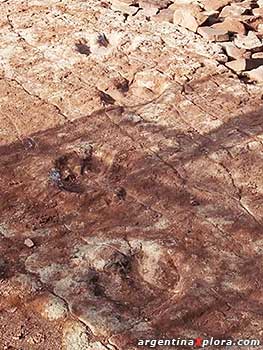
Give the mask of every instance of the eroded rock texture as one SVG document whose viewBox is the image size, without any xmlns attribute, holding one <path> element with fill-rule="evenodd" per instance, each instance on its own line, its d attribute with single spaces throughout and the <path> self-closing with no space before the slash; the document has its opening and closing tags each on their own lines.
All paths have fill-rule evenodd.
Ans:
<svg viewBox="0 0 263 350">
<path fill-rule="evenodd" d="M 74 350 L 137 349 L 138 338 L 188 338 L 205 337 L 262 338 L 262 276 L 263 132 L 262 87 L 241 80 L 223 65 L 226 56 L 221 47 L 173 23 L 156 21 L 152 18 L 171 7 L 172 1 L 142 1 L 139 5 L 131 1 L 1 1 L 0 62 L 0 96 L 1 112 L 0 143 L 0 349 Z"/>
</svg>

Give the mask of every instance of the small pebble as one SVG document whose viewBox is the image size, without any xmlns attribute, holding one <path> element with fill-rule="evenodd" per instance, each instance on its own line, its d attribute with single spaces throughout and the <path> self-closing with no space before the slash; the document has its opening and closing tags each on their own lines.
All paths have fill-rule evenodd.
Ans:
<svg viewBox="0 0 263 350">
<path fill-rule="evenodd" d="M 27 247 L 32 248 L 34 246 L 34 242 L 29 238 L 25 239 L 24 243 Z"/>
</svg>

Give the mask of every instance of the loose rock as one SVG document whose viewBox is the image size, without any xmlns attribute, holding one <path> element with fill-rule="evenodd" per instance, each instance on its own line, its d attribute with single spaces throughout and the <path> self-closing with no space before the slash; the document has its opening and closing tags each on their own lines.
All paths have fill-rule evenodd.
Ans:
<svg viewBox="0 0 263 350">
<path fill-rule="evenodd" d="M 226 41 L 230 38 L 229 37 L 228 31 L 211 27 L 199 27 L 198 30 L 198 34 L 202 35 L 204 38 L 210 41 L 216 41 L 220 42 L 222 41 Z"/>
<path fill-rule="evenodd" d="M 202 10 L 198 5 L 192 4 L 186 4 L 184 5 L 178 5 L 174 7 L 175 11 L 174 12 L 173 23 L 181 26 L 190 30 L 194 32 L 196 32 L 199 26 L 203 23 L 204 23 L 208 16 L 203 13 L 202 14 Z"/>
<path fill-rule="evenodd" d="M 240 20 L 235 18 L 228 17 L 224 19 L 224 21 L 212 25 L 212 28 L 219 29 L 228 32 L 234 33 L 245 34 L 246 33 L 246 29 L 244 25 Z"/>
<path fill-rule="evenodd" d="M 130 6 L 132 5 L 132 1 L 128 0 L 127 2 L 123 0 L 122 1 L 118 0 L 111 0 L 112 5 L 111 6 L 112 10 L 115 11 L 119 11 L 129 15 L 134 15 L 138 10 L 138 8 L 134 6 Z"/>
<path fill-rule="evenodd" d="M 223 8 L 219 16 L 222 17 L 238 17 L 244 13 L 247 9 L 246 8 L 241 6 L 237 6 L 236 4 L 232 4 L 229 6 L 227 6 Z"/>
<path fill-rule="evenodd" d="M 234 43 L 238 48 L 245 49 L 249 50 L 262 47 L 263 45 L 263 43 L 262 42 L 254 32 L 250 31 L 247 35 L 243 35 L 239 34 L 235 37 L 234 42 Z"/>
<path fill-rule="evenodd" d="M 254 70 L 259 67 L 263 65 L 263 59 L 257 58 L 251 59 L 240 59 L 236 60 L 226 63 L 226 66 L 231 69 L 237 72 L 241 72 L 247 70 Z"/>
<path fill-rule="evenodd" d="M 259 67 L 250 71 L 244 72 L 245 75 L 249 77 L 250 80 L 257 82 L 261 84 L 263 84 L 263 65 Z"/>
<path fill-rule="evenodd" d="M 241 72 L 246 70 L 246 59 L 239 59 L 226 63 L 226 66 L 237 73 L 241 73 Z"/>
<path fill-rule="evenodd" d="M 249 53 L 251 52 L 247 51 L 244 49 L 237 48 L 232 42 L 222 42 L 221 45 L 227 53 L 228 57 L 236 59 L 245 58 L 249 58 L 251 54 Z"/>
<path fill-rule="evenodd" d="M 25 239 L 24 243 L 27 247 L 31 248 L 35 245 L 33 241 L 29 238 Z"/>
</svg>

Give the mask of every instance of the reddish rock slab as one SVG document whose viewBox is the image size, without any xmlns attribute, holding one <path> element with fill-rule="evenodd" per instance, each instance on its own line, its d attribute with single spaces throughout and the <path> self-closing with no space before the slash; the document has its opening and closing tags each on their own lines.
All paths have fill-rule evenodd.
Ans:
<svg viewBox="0 0 263 350">
<path fill-rule="evenodd" d="M 176 4 L 172 7 L 174 11 L 173 23 L 181 26 L 190 30 L 194 32 L 196 32 L 199 26 L 205 22 L 208 17 L 205 13 L 198 5 L 194 4 Z"/>
<path fill-rule="evenodd" d="M 212 25 L 212 28 L 214 28 L 226 31 L 232 33 L 246 34 L 246 29 L 244 25 L 240 20 L 235 18 L 228 17 L 226 18 L 225 18 L 223 22 L 215 23 L 217 24 Z"/>
<path fill-rule="evenodd" d="M 261 338 L 262 320 L 262 192 L 262 155 L 263 149 L 262 90 L 259 79 L 261 67 L 251 66 L 251 79 L 242 75 L 242 80 L 219 61 L 227 59 L 220 45 L 208 41 L 188 30 L 169 22 L 154 22 L 149 15 L 156 7 L 162 12 L 172 8 L 170 1 L 121 1 L 124 11 L 112 8 L 112 1 L 56 1 L 1 1 L 0 66 L 1 81 L 0 175 L 0 349 L 53 350 L 139 350 L 138 339 L 192 338 L 201 337 Z"/>
<path fill-rule="evenodd" d="M 228 30 L 223 29 L 215 27 L 209 27 L 205 26 L 203 27 L 199 27 L 197 32 L 204 38 L 210 41 L 216 41 L 218 42 L 227 41 L 229 38 Z"/>
</svg>

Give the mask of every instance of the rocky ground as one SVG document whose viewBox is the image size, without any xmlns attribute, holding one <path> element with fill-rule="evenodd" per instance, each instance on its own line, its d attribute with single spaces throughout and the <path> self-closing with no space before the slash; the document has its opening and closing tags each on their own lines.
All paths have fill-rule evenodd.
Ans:
<svg viewBox="0 0 263 350">
<path fill-rule="evenodd" d="M 262 338 L 263 273 L 262 268 L 263 170 L 262 1 L 241 1 L 95 0 L 0 0 L 0 237 L 0 350 L 136 350 L 139 338 L 190 338 L 203 337 Z"/>
</svg>

